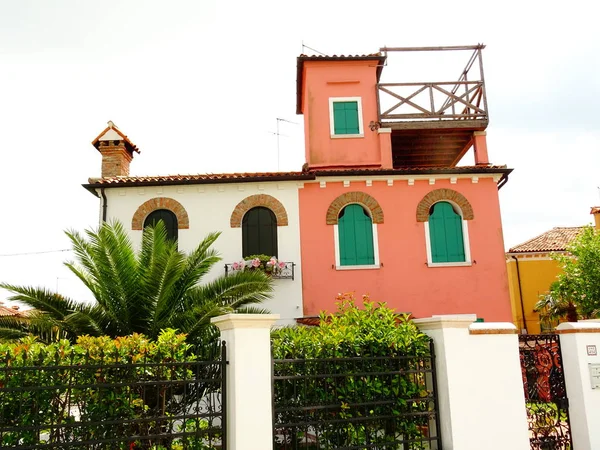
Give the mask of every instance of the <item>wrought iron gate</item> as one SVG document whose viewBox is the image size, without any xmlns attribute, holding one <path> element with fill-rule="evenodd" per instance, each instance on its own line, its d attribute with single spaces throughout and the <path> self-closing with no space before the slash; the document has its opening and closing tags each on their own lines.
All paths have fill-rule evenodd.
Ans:
<svg viewBox="0 0 600 450">
<path fill-rule="evenodd" d="M 527 411 L 531 450 L 573 450 L 569 419 L 568 402 L 565 384 L 559 337 L 553 333 L 543 335 L 519 335 L 519 346 L 521 366 Z"/>
</svg>

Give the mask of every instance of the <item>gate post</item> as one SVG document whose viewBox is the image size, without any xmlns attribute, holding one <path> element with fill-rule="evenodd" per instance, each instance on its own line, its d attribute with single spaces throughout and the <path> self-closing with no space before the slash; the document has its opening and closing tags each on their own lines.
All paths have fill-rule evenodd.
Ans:
<svg viewBox="0 0 600 450">
<path fill-rule="evenodd" d="M 596 373 L 600 374 L 600 322 L 588 321 L 561 323 L 556 329 L 556 333 L 559 334 L 561 346 L 566 389 L 569 400 L 569 412 L 573 447 L 578 450 L 593 450 L 600 449 L 600 390 L 600 386 L 593 388 L 594 379 L 591 372 L 594 368 Z M 596 378 L 596 382 L 600 384 L 600 379 Z"/>
<path fill-rule="evenodd" d="M 474 323 L 477 315 L 465 315 L 437 316 L 414 320 L 419 329 L 433 339 L 436 351 L 437 388 L 439 403 L 439 419 L 444 450 L 526 450 L 530 449 L 516 326 L 510 323 Z"/>
<path fill-rule="evenodd" d="M 222 340 L 226 341 L 228 361 L 226 383 L 227 394 L 226 399 L 227 429 L 225 430 L 227 437 L 227 450 L 273 450 L 272 411 L 272 397 L 270 328 L 280 316 L 276 314 L 228 314 L 212 318 L 211 322 L 220 329 Z"/>
</svg>

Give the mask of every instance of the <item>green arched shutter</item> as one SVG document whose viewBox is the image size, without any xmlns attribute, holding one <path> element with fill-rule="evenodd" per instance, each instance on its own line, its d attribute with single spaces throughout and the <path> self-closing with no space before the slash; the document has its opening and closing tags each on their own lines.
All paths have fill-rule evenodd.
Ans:
<svg viewBox="0 0 600 450">
<path fill-rule="evenodd" d="M 432 262 L 436 263 L 451 262 L 464 262 L 465 258 L 464 243 L 462 227 L 462 219 L 460 215 L 455 212 L 451 204 L 447 202 L 438 202 L 433 207 L 433 211 L 429 217 L 429 226 L 431 250 Z"/>
<path fill-rule="evenodd" d="M 356 265 L 371 265 L 375 263 L 374 257 L 373 236 L 372 220 L 361 205 L 353 204 L 345 207 L 340 214 L 338 225 L 340 260 L 341 266 Z"/>
</svg>

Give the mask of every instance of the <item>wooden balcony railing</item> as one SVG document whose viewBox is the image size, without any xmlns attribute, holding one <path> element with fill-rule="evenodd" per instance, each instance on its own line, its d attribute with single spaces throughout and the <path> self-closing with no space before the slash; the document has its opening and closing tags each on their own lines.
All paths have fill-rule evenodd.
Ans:
<svg viewBox="0 0 600 450">
<path fill-rule="evenodd" d="M 455 81 L 451 82 L 403 83 L 378 83 L 378 91 L 380 106 L 384 103 L 393 104 L 382 112 L 380 109 L 379 121 L 414 120 L 466 120 L 487 119 L 488 117 L 485 105 L 485 90 L 483 81 Z"/>
<path fill-rule="evenodd" d="M 429 47 L 399 48 L 380 48 L 381 52 L 430 52 L 466 50 L 473 51 L 457 81 L 423 82 L 383 83 L 377 84 L 377 96 L 379 116 L 379 122 L 426 121 L 475 120 L 488 121 L 487 102 L 481 52 L 485 45 L 480 44 L 472 46 Z"/>
</svg>

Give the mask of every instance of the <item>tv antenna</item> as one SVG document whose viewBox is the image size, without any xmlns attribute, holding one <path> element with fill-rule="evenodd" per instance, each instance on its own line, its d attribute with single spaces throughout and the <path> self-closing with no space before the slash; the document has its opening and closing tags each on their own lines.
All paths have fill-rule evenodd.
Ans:
<svg viewBox="0 0 600 450">
<path fill-rule="evenodd" d="M 281 134 L 280 131 L 280 123 L 283 122 L 289 123 L 291 124 L 298 125 L 298 123 L 281 118 L 276 118 L 276 132 L 268 132 L 277 136 L 277 171 L 281 170 L 280 169 L 280 136 L 288 137 L 286 136 L 288 135 Z"/>
</svg>

